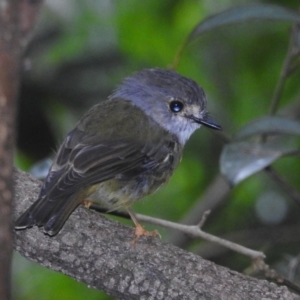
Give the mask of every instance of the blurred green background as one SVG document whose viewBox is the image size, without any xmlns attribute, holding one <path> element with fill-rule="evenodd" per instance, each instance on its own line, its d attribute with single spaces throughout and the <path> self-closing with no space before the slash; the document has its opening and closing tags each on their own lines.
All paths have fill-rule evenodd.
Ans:
<svg viewBox="0 0 300 300">
<path fill-rule="evenodd" d="M 121 80 L 136 70 L 148 67 L 170 67 L 180 45 L 198 22 L 207 17 L 236 5 L 254 3 L 270 3 L 282 5 L 295 10 L 299 9 L 299 0 L 278 1 L 194 0 L 187 1 L 183 0 L 146 1 L 132 0 L 123 1 L 69 0 L 65 1 L 46 1 L 32 40 L 25 54 L 19 103 L 17 150 L 15 160 L 17 167 L 27 171 L 36 163 L 51 156 L 66 134 L 89 107 L 107 97 Z M 193 135 L 186 147 L 182 162 L 169 184 L 154 195 L 133 206 L 136 212 L 177 222 L 186 222 L 192 214 L 199 212 L 198 222 L 202 215 L 201 201 L 208 188 L 215 184 L 213 189 L 218 195 L 219 203 L 213 204 L 215 197 L 206 197 L 205 203 L 213 209 L 203 228 L 207 232 L 222 236 L 267 254 L 267 262 L 286 276 L 290 275 L 289 263 L 298 256 L 300 247 L 299 222 L 300 207 L 275 183 L 265 173 L 261 172 L 245 180 L 229 192 L 228 187 L 219 177 L 219 157 L 224 144 L 219 136 L 204 129 Z M 219 28 L 204 34 L 185 49 L 177 71 L 197 81 L 206 90 L 209 111 L 223 127 L 225 133 L 231 136 L 249 121 L 267 114 L 288 46 L 291 24 L 286 22 L 269 22 L 257 20 Z M 71 299 L 112 299 L 103 293 L 89 288 L 64 275 L 48 270 L 26 260 L 15 252 L 13 268 L 13 285 L 14 299 L 26 300 Z M 145 224 L 148 229 L 157 228 L 164 239 L 224 266 L 243 272 L 251 263 L 250 259 L 201 240 L 191 240 L 175 232 Z M 299 70 L 286 83 L 280 104 L 280 110 L 290 117 L 300 117 Z M 295 188 L 299 188 L 299 160 L 294 157 L 282 159 L 275 163 L 276 170 Z"/>
</svg>

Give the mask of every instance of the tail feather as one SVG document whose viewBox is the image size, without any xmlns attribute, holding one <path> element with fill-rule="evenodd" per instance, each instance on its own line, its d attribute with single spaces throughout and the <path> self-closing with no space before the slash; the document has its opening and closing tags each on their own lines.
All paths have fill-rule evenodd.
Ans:
<svg viewBox="0 0 300 300">
<path fill-rule="evenodd" d="M 68 198 L 60 199 L 55 200 L 57 201 L 51 201 L 45 198 L 40 198 L 31 206 L 19 217 L 15 223 L 15 229 L 25 229 L 31 227 L 35 225 L 40 226 L 44 226 L 44 232 L 52 236 L 57 234 L 60 230 L 64 224 L 67 219 L 73 211 L 79 204 L 78 198 L 74 194 Z"/>
<path fill-rule="evenodd" d="M 80 203 L 74 196 L 72 196 L 66 201 L 62 205 L 55 207 L 47 221 L 44 225 L 44 231 L 48 234 L 52 236 L 57 234 L 63 226 L 66 221 L 70 215 L 74 210 Z"/>
<path fill-rule="evenodd" d="M 33 226 L 36 225 L 40 226 L 43 225 L 43 219 L 47 218 L 47 215 L 51 213 L 52 207 L 54 203 L 48 201 L 44 198 L 40 198 L 33 204 L 16 220 L 15 225 L 15 229 L 25 229 Z"/>
</svg>

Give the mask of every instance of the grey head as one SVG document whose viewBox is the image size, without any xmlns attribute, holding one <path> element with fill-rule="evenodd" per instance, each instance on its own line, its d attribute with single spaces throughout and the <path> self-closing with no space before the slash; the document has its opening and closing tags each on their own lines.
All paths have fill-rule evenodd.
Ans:
<svg viewBox="0 0 300 300">
<path fill-rule="evenodd" d="M 145 69 L 139 72 L 134 73 L 133 76 L 126 78 L 110 98 L 121 98 L 131 102 L 142 110 L 150 117 L 166 130 L 176 136 L 183 146 L 192 133 L 197 129 L 204 125 L 213 129 L 222 129 L 208 115 L 206 108 L 206 99 L 204 91 L 196 82 L 173 71 L 163 69 L 155 68 L 153 69 Z"/>
</svg>

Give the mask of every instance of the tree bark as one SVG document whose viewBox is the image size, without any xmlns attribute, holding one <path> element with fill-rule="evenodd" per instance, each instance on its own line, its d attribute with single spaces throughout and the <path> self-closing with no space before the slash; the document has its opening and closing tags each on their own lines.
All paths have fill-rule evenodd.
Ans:
<svg viewBox="0 0 300 300">
<path fill-rule="evenodd" d="M 14 133 L 16 114 L 16 101 L 20 75 L 20 70 L 21 54 L 27 41 L 35 20 L 35 16 L 41 1 L 35 1 L 15 0 L 7 1 L 1 0 L 0 3 L 0 298 L 4 300 L 11 298 L 10 287 L 10 269 L 12 250 L 12 239 L 13 241 L 11 226 L 11 206 L 13 190 L 12 177 L 12 173 L 15 133 Z"/>
<path fill-rule="evenodd" d="M 44 234 L 42 229 L 35 227 L 25 230 L 15 232 L 14 246 L 16 250 L 29 259 L 49 268 L 68 275 L 96 289 L 102 290 L 118 299 L 213 299 L 228 299 L 232 300 L 239 299 L 300 299 L 300 297 L 288 291 L 286 287 L 280 287 L 265 280 L 260 280 L 243 275 L 205 260 L 198 256 L 166 243 L 157 238 L 147 237 L 142 237 L 133 245 L 134 229 L 111 220 L 94 211 L 79 206 L 67 221 L 64 227 L 56 237 L 50 237 Z M 40 182 L 24 172 L 16 171 L 14 176 L 15 182 L 15 218 L 34 202 L 39 192 Z"/>
</svg>

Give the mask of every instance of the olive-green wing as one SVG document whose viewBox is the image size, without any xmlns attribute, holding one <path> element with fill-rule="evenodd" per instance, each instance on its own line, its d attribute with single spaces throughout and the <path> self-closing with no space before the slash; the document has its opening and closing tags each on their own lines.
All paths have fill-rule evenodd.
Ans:
<svg viewBox="0 0 300 300">
<path fill-rule="evenodd" d="M 127 176 L 135 177 L 150 169 L 163 168 L 167 163 L 165 159 L 168 154 L 168 147 L 164 147 L 160 143 L 139 145 L 137 142 L 121 140 L 117 141 L 105 141 L 102 137 L 92 136 L 87 137 L 81 134 L 80 130 L 76 129 L 70 133 L 58 152 L 56 158 L 46 179 L 43 186 L 38 200 L 16 221 L 15 228 L 20 229 L 30 227 L 34 225 L 44 226 L 44 231 L 51 235 L 55 235 L 61 228 L 66 220 L 72 212 L 79 204 L 82 200 L 76 193 L 87 187 L 108 180 L 117 176 L 121 177 L 123 173 Z"/>
</svg>

